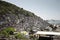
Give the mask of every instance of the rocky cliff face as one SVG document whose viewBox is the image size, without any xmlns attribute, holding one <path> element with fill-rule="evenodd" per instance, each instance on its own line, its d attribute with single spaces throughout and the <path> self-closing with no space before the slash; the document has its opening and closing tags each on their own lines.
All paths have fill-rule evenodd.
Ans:
<svg viewBox="0 0 60 40">
<path fill-rule="evenodd" d="M 17 7 L 17 6 L 7 2 L 1 1 L 0 2 L 0 30 L 5 29 L 3 28 L 10 27 L 11 26 L 16 28 L 18 31 L 22 30 L 26 30 L 27 31 L 31 29 L 34 30 L 39 30 L 43 29 L 49 25 L 48 23 L 39 17 L 34 14 L 34 13 L 27 11 L 22 8 Z"/>
</svg>

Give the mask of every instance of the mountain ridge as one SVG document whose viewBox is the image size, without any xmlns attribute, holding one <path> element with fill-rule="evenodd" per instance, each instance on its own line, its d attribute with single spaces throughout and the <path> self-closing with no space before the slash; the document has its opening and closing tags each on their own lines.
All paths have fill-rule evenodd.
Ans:
<svg viewBox="0 0 60 40">
<path fill-rule="evenodd" d="M 60 25 L 60 20 L 46 20 L 48 23 L 53 24 Z"/>
<path fill-rule="evenodd" d="M 41 18 L 37 16 L 33 13 L 29 11 L 27 11 L 22 8 L 20 8 L 15 5 L 4 1 L 0 1 L 0 19 L 1 17 L 0 22 L 0 29 L 1 29 L 11 26 L 17 29 L 18 31 L 23 30 L 27 30 L 27 31 L 31 29 L 34 30 L 39 30 L 43 29 L 48 26 L 49 26 L 49 23 L 48 23 Z"/>
</svg>

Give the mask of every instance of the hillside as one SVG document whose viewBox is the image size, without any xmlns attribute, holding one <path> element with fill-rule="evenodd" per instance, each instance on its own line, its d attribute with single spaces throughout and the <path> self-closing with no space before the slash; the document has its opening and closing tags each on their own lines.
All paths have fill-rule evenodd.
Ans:
<svg viewBox="0 0 60 40">
<path fill-rule="evenodd" d="M 10 26 L 15 28 L 19 31 L 24 30 L 29 31 L 30 29 L 35 30 L 41 30 L 48 26 L 50 24 L 48 23 L 41 18 L 37 16 L 33 13 L 26 10 L 22 8 L 18 7 L 17 6 L 10 3 L 4 1 L 0 1 L 0 30 L 1 30 L 7 27 L 11 27 Z"/>
</svg>

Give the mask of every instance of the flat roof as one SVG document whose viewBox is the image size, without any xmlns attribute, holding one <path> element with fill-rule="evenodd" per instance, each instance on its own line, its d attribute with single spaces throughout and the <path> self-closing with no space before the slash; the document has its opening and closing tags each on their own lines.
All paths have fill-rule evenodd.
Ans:
<svg viewBox="0 0 60 40">
<path fill-rule="evenodd" d="M 56 35 L 60 36 L 60 32 L 54 32 L 42 31 L 38 31 L 34 34 L 39 34 L 50 35 Z"/>
</svg>

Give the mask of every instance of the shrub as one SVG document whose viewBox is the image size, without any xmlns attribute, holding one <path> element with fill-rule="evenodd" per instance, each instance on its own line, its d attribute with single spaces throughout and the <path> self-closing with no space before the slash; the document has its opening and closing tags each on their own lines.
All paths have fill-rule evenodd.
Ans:
<svg viewBox="0 0 60 40">
<path fill-rule="evenodd" d="M 15 38 L 17 39 L 26 40 L 30 40 L 23 35 L 25 34 L 21 34 L 19 31 L 16 35 L 15 33 Z"/>
<path fill-rule="evenodd" d="M 13 35 L 15 30 L 14 28 L 10 27 L 9 27 L 5 29 L 0 32 L 0 35 L 2 35 L 6 37 L 10 36 L 8 35 Z"/>
</svg>

